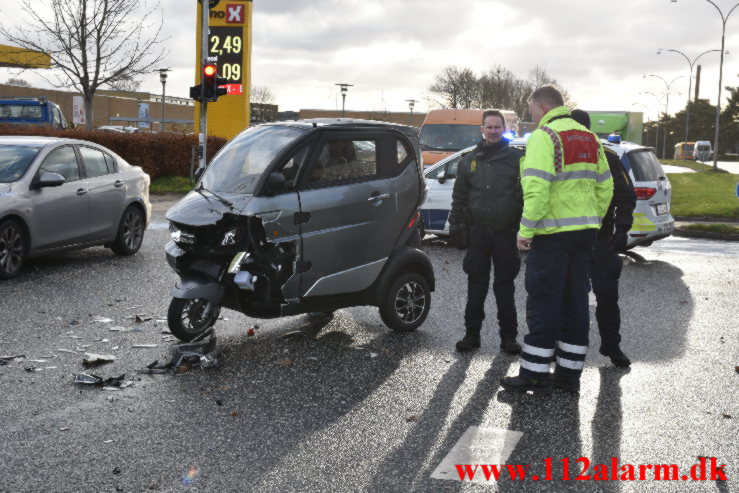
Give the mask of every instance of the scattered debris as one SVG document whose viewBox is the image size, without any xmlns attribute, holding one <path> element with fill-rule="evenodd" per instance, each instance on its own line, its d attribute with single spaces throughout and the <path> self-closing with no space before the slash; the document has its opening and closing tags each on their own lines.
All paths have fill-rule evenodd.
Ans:
<svg viewBox="0 0 739 493">
<path fill-rule="evenodd" d="M 161 374 L 174 370 L 177 375 L 188 371 L 197 366 L 199 366 L 204 369 L 215 367 L 219 365 L 218 354 L 216 350 L 216 340 L 214 330 L 209 330 L 195 341 L 188 343 L 182 343 L 178 344 L 173 347 L 173 357 L 171 361 L 164 365 L 160 365 L 158 360 L 148 365 L 146 370 L 139 372 L 146 374 Z"/>
<path fill-rule="evenodd" d="M 301 337 L 306 337 L 305 333 L 299 330 L 294 331 L 288 332 L 279 336 L 278 335 L 278 339 L 283 340 L 288 340 L 295 339 Z"/>
<path fill-rule="evenodd" d="M 131 332 L 143 332 L 145 328 L 144 326 L 138 326 L 131 329 Z"/>
<path fill-rule="evenodd" d="M 183 474 L 181 479 L 182 483 L 186 486 L 189 486 L 193 484 L 198 473 L 198 469 L 194 467 L 191 467 L 187 472 Z"/>
<path fill-rule="evenodd" d="M 73 319 L 74 320 L 71 320 L 69 324 L 70 326 L 79 325 L 79 322 L 78 321 Z"/>
<path fill-rule="evenodd" d="M 231 416 L 235 417 L 239 417 L 238 416 L 239 413 L 237 411 L 233 411 L 231 414 Z"/>
<path fill-rule="evenodd" d="M 85 357 L 83 360 L 83 365 L 89 367 L 95 366 L 99 366 L 105 364 L 110 363 L 116 360 L 116 357 L 112 355 L 108 355 L 91 353 L 85 353 Z"/>
<path fill-rule="evenodd" d="M 110 439 L 108 440 L 103 441 L 104 444 L 108 444 L 113 443 L 113 440 Z"/>
<path fill-rule="evenodd" d="M 219 399 L 215 399 L 217 400 L 215 401 L 218 407 L 219 406 L 223 406 L 223 402 Z"/>
<path fill-rule="evenodd" d="M 249 328 L 247 331 L 247 336 L 249 336 L 250 337 L 255 335 L 255 331 L 254 328 Z"/>
<path fill-rule="evenodd" d="M 26 356 L 24 355 L 17 355 L 13 356 L 0 356 L 0 366 L 6 365 L 10 363 L 11 362 L 19 362 L 25 360 Z"/>
<path fill-rule="evenodd" d="M 67 427 L 61 427 L 60 426 L 59 431 L 67 431 L 70 429 Z"/>
<path fill-rule="evenodd" d="M 108 329 L 111 331 L 118 332 L 122 332 L 126 331 L 125 327 L 121 326 L 115 326 Z"/>
<path fill-rule="evenodd" d="M 406 418 L 406 421 L 409 422 L 417 422 L 418 420 L 417 416 L 413 415 Z"/>
<path fill-rule="evenodd" d="M 76 339 L 83 339 L 83 337 L 74 335 L 68 335 L 69 338 Z"/>
<path fill-rule="evenodd" d="M 75 354 L 75 351 L 74 351 L 67 349 L 60 348 L 56 350 L 59 352 L 61 352 Z"/>
<path fill-rule="evenodd" d="M 138 324 L 153 320 L 152 319 L 152 317 L 148 317 L 141 315 L 135 315 L 134 318 L 134 322 Z"/>
<path fill-rule="evenodd" d="M 378 356 L 378 353 L 370 352 L 369 354 L 371 358 L 374 358 Z"/>
<path fill-rule="evenodd" d="M 124 382 L 125 374 L 123 374 L 117 377 L 103 378 L 93 374 L 80 373 L 80 374 L 75 375 L 74 382 L 83 385 L 90 385 L 104 387 L 109 387 L 124 388 L 132 384 L 132 382 Z"/>
<path fill-rule="evenodd" d="M 121 474 L 122 471 L 120 467 L 118 466 L 117 466 L 113 469 L 112 473 L 115 475 L 117 475 Z"/>
<path fill-rule="evenodd" d="M 275 362 L 276 365 L 287 367 L 292 367 L 294 363 L 294 361 L 290 358 L 285 358 Z"/>
<path fill-rule="evenodd" d="M 111 323 L 115 320 L 105 317 L 97 316 L 93 318 L 93 322 L 104 323 Z"/>
<path fill-rule="evenodd" d="M 24 367 L 24 371 L 32 373 L 33 372 L 38 372 L 43 371 L 43 368 L 38 368 L 33 365 L 29 366 L 31 367 Z"/>
<path fill-rule="evenodd" d="M 25 361 L 36 363 L 48 363 L 48 360 L 44 359 L 29 359 Z"/>
<path fill-rule="evenodd" d="M 306 357 L 306 360 L 317 361 L 318 361 L 319 358 L 317 357 L 311 356 L 313 357 Z"/>
<path fill-rule="evenodd" d="M 726 419 L 733 419 L 733 416 L 728 414 L 723 414 L 723 417 Z"/>
<path fill-rule="evenodd" d="M 155 348 L 159 346 L 156 344 L 135 344 L 131 346 L 133 347 L 131 348 Z"/>
</svg>

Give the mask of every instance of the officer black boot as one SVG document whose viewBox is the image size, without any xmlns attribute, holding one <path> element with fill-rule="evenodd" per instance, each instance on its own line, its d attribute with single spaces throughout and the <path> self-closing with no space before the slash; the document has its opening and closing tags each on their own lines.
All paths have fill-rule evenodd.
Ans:
<svg viewBox="0 0 739 493">
<path fill-rule="evenodd" d="M 522 348 L 520 344 L 516 342 L 515 338 L 505 338 L 501 340 L 500 348 L 508 354 L 514 355 L 521 354 Z"/>
<path fill-rule="evenodd" d="M 580 390 L 580 382 L 579 378 L 569 377 L 560 373 L 556 371 L 552 374 L 551 381 L 553 388 L 572 393 L 578 393 Z"/>
<path fill-rule="evenodd" d="M 620 347 L 616 346 L 616 348 L 608 349 L 601 347 L 599 351 L 602 355 L 609 357 L 613 365 L 624 368 L 630 366 L 631 362 L 629 358 L 621 351 Z"/>
<path fill-rule="evenodd" d="M 456 349 L 459 351 L 468 351 L 476 349 L 480 347 L 480 329 L 467 329 L 466 333 L 463 339 L 462 339 L 456 343 Z"/>
<path fill-rule="evenodd" d="M 552 387 L 548 375 L 544 378 L 538 379 L 520 376 L 512 377 L 505 377 L 501 379 L 501 385 L 505 390 L 515 392 L 522 392 L 533 391 L 534 393 L 545 394 L 550 394 L 552 391 Z"/>
</svg>

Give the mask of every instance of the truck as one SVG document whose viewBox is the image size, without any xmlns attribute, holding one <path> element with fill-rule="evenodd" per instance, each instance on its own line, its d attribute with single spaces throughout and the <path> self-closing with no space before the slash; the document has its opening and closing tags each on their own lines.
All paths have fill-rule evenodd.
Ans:
<svg viewBox="0 0 739 493">
<path fill-rule="evenodd" d="M 68 127 L 67 122 L 61 110 L 57 104 L 44 98 L 0 98 L 0 124 L 47 126 L 59 129 L 64 129 Z"/>
<path fill-rule="evenodd" d="M 590 117 L 591 123 L 591 130 L 603 139 L 607 139 L 610 134 L 619 134 L 622 140 L 638 144 L 642 144 L 643 125 L 643 112 L 617 111 L 587 111 Z"/>
</svg>

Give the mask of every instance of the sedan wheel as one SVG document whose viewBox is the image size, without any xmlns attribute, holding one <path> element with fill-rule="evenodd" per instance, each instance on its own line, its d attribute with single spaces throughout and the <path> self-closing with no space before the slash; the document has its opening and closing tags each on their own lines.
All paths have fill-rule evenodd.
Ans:
<svg viewBox="0 0 739 493">
<path fill-rule="evenodd" d="M 134 255 L 140 248 L 143 241 L 145 226 L 145 222 L 143 214 L 137 206 L 129 206 L 124 213 L 120 223 L 117 236 L 111 248 L 113 252 L 119 255 Z"/>
<path fill-rule="evenodd" d="M 0 224 L 0 279 L 8 279 L 17 276 L 21 271 L 25 257 L 25 246 L 24 233 L 20 225 L 11 219 Z"/>
</svg>

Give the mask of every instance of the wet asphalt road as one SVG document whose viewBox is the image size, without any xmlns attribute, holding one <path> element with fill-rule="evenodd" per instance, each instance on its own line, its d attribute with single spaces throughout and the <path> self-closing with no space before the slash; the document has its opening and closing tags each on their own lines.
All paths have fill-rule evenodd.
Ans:
<svg viewBox="0 0 739 493">
<path fill-rule="evenodd" d="M 425 242 L 438 278 L 429 319 L 415 334 L 394 334 L 383 326 L 375 308 L 340 309 L 331 320 L 311 321 L 306 316 L 258 321 L 225 309 L 217 325 L 218 347 L 223 353 L 220 368 L 161 375 L 137 374 L 154 360 L 168 361 L 173 343 L 163 340 L 164 319 L 174 278 L 162 255 L 168 232 L 149 229 L 142 252 L 131 258 L 118 258 L 101 247 L 31 261 L 21 278 L 0 283 L 0 355 L 25 354 L 28 360 L 0 367 L 0 492 L 73 491 L 179 491 L 336 492 L 581 491 L 594 492 L 691 491 L 737 491 L 739 396 L 737 297 L 739 243 L 673 238 L 639 251 L 649 263 L 625 262 L 622 286 L 624 350 L 634 361 L 630 371 L 616 369 L 597 352 L 598 334 L 594 329 L 580 396 L 556 393 L 549 397 L 499 393 L 499 377 L 517 373 L 517 358 L 501 354 L 494 318 L 489 316 L 481 350 L 471 355 L 458 355 L 452 348 L 460 333 L 466 282 L 460 267 L 463 253 L 432 240 Z M 555 481 L 502 481 L 477 484 L 429 477 L 467 429 L 475 426 L 523 432 L 505 464 L 528 464 L 541 474 L 544 458 L 553 457 Z M 583 456 L 596 465 L 618 457 L 621 464 L 677 464 L 683 473 L 702 456 L 719 458 L 730 481 L 576 481 L 576 458 Z M 87 371 L 106 377 L 124 374 L 134 385 L 116 392 L 74 385 L 72 375 Z M 84 351 L 115 354 L 117 361 L 89 371 L 81 363 Z M 519 319 L 525 328 L 523 274 L 517 280 Z M 563 457 L 572 457 L 572 481 L 559 481 Z M 282 340 L 280 336 L 298 330 L 305 334 Z M 137 324 L 132 318 L 137 314 L 153 319 Z M 245 334 L 253 324 L 258 324 L 254 338 Z M 133 348 L 133 344 L 157 344 L 156 348 Z M 96 316 L 113 319 L 110 323 L 94 322 Z M 124 326 L 125 332 L 110 332 L 112 326 Z M 27 372 L 32 365 L 43 371 Z"/>
</svg>

